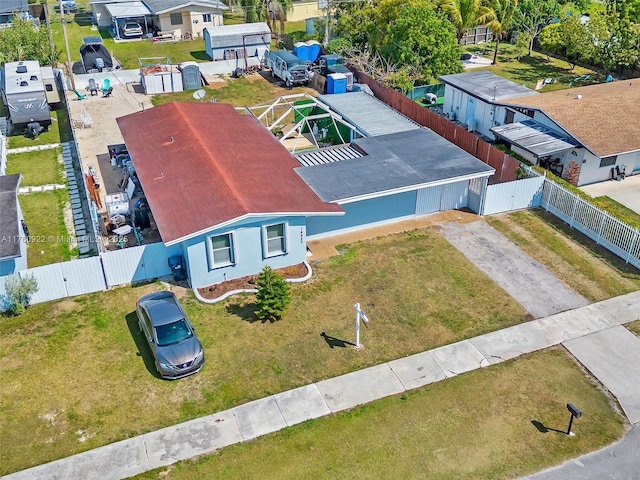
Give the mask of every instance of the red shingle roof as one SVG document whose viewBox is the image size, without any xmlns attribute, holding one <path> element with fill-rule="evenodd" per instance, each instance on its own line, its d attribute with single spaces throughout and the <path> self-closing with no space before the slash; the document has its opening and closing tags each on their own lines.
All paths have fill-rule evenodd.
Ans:
<svg viewBox="0 0 640 480">
<path fill-rule="evenodd" d="M 254 116 L 238 114 L 231 105 L 223 104 L 175 102 L 118 118 L 118 123 L 163 241 L 169 244 L 204 232 L 243 216 L 263 214 L 340 214 L 344 211 L 338 205 L 323 202 L 293 170 L 301 166 L 267 129 Z"/>
</svg>

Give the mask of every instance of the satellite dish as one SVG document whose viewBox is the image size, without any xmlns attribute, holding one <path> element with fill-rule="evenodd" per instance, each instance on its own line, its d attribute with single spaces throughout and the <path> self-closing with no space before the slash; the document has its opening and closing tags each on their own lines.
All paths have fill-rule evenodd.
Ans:
<svg viewBox="0 0 640 480">
<path fill-rule="evenodd" d="M 198 100 L 202 100 L 205 96 L 206 95 L 206 91 L 203 89 L 199 89 L 193 93 L 193 97 Z"/>
</svg>

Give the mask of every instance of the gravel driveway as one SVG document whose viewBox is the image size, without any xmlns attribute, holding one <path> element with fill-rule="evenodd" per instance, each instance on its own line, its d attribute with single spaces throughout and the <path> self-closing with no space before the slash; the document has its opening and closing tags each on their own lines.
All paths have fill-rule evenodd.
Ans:
<svg viewBox="0 0 640 480">
<path fill-rule="evenodd" d="M 562 283 L 545 267 L 530 257 L 500 233 L 482 220 L 460 225 L 453 222 L 442 225 L 447 240 L 514 298 L 535 318 L 541 318 L 563 311 L 587 305 L 589 302 Z"/>
</svg>

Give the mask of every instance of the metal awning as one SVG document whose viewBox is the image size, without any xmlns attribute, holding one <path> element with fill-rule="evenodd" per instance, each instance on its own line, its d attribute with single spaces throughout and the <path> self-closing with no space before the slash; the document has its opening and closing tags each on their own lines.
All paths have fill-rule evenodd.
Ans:
<svg viewBox="0 0 640 480">
<path fill-rule="evenodd" d="M 567 139 L 560 134 L 541 124 L 532 120 L 526 120 L 526 121 L 499 126 L 490 129 L 496 136 L 503 139 L 508 142 L 529 152 L 539 158 L 545 157 L 576 148 L 578 144 Z"/>
<path fill-rule="evenodd" d="M 143 2 L 124 2 L 122 3 L 114 3 L 106 4 L 105 7 L 113 19 L 124 18 L 144 17 L 144 16 L 153 14 Z"/>
</svg>

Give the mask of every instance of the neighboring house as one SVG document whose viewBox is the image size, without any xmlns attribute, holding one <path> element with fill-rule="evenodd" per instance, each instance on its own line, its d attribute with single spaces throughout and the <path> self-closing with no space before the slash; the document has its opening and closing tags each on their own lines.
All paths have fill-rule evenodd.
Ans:
<svg viewBox="0 0 640 480">
<path fill-rule="evenodd" d="M 203 32 L 206 28 L 223 25 L 223 11 L 229 9 L 226 5 L 220 1 L 214 0 L 144 0 L 144 3 L 150 8 L 153 13 L 152 20 L 154 25 L 161 31 L 181 30 L 182 34 L 189 34 L 193 37 L 203 37 Z"/>
<path fill-rule="evenodd" d="M 535 91 L 487 71 L 472 71 L 472 72 L 440 76 L 439 80 L 445 84 L 445 91 L 443 107 L 443 112 L 450 120 L 459 122 L 465 125 L 469 131 L 475 131 L 491 139 L 495 138 L 490 129 L 504 123 L 504 110 L 501 110 L 502 100 L 535 95 L 540 95 Z"/>
<path fill-rule="evenodd" d="M 308 1 L 306 0 L 293 0 L 291 10 L 286 12 L 285 13 L 286 20 L 290 22 L 297 22 L 306 20 L 312 18 L 321 17 L 325 15 L 324 11 L 318 8 L 321 2 L 317 0 Z"/>
<path fill-rule="evenodd" d="M 220 26 L 206 28 L 203 33 L 205 45 L 205 50 L 209 58 L 215 61 L 222 60 L 231 60 L 254 57 L 261 60 L 265 57 L 265 53 L 270 50 L 271 38 L 271 32 L 267 24 L 263 22 L 254 23 Z"/>
<path fill-rule="evenodd" d="M 223 104 L 176 102 L 119 118 L 118 123 L 163 242 L 168 246 L 180 244 L 192 287 L 196 288 L 258 273 L 266 263 L 275 269 L 302 263 L 306 258 L 306 216 L 343 215 L 339 205 L 323 202 L 293 170 L 300 165 L 279 142 L 252 115 L 240 115 L 231 105 Z"/>
<path fill-rule="evenodd" d="M 548 92 L 528 97 L 509 99 L 504 101 L 507 114 L 512 113 L 513 122 L 531 121 L 548 128 L 564 137 L 565 142 L 572 143 L 576 148 L 568 148 L 552 156 L 551 160 L 553 164 L 562 166 L 564 177 L 579 186 L 608 180 L 617 176 L 618 172 L 625 170 L 626 174 L 640 173 L 640 89 L 640 81 L 634 80 L 611 82 Z M 509 135 L 500 134 L 502 138 L 509 142 Z"/>
<path fill-rule="evenodd" d="M 26 244 L 27 238 L 23 228 L 24 227 L 23 218 L 17 198 L 18 189 L 21 178 L 21 174 L 13 174 L 0 176 L 0 205 L 3 207 L 0 215 L 0 277 L 18 272 L 27 268 L 26 251 Z"/>
<path fill-rule="evenodd" d="M 92 12 L 95 20 L 99 27 L 110 27 L 118 34 L 120 25 L 127 20 L 134 20 L 139 22 L 145 33 L 151 33 L 155 30 L 160 31 L 180 31 L 180 35 L 189 35 L 193 37 L 201 37 L 205 28 L 223 24 L 223 11 L 229 9 L 225 4 L 217 0 L 148 0 L 138 1 L 116 0 L 91 0 Z"/>
<path fill-rule="evenodd" d="M 342 111 L 353 119 L 365 112 L 387 126 L 368 138 L 361 138 L 348 145 L 292 156 L 254 116 L 237 113 L 231 105 L 204 103 L 172 103 L 117 119 L 118 123 L 163 242 L 167 246 L 179 246 L 185 259 L 192 287 L 197 288 L 257 273 L 266 263 L 276 269 L 300 263 L 306 259 L 307 240 L 397 221 L 442 210 L 467 207 L 476 212 L 480 210 L 488 179 L 495 170 L 428 129 L 418 127 L 396 112 L 392 117 L 388 106 L 363 93 L 349 93 L 333 97 L 353 96 L 351 107 L 343 103 Z M 359 131 L 374 130 L 365 124 Z"/>
<path fill-rule="evenodd" d="M 30 14 L 28 0 L 2 0 L 0 3 L 0 28 L 11 23 L 14 15 L 18 14 L 24 18 L 30 18 Z"/>
<path fill-rule="evenodd" d="M 445 84 L 445 97 L 443 111 L 450 119 L 465 124 L 469 130 L 475 131 L 493 140 L 504 142 L 516 153 L 579 186 L 615 178 L 624 170 L 627 175 L 640 172 L 640 136 L 637 129 L 640 124 L 640 109 L 630 107 L 640 102 L 640 81 L 620 81 L 539 93 L 488 72 L 475 71 L 467 73 L 443 76 L 439 79 Z"/>
</svg>

